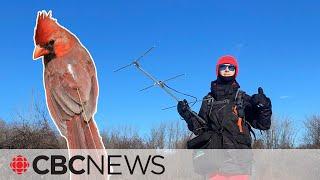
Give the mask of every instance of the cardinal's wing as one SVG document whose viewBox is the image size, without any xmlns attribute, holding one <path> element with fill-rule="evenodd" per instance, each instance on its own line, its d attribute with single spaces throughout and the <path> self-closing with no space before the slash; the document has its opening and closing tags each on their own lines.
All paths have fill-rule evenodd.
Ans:
<svg viewBox="0 0 320 180">
<path fill-rule="evenodd" d="M 47 96 L 49 108 L 53 111 L 52 113 L 56 122 L 61 130 L 65 129 L 65 120 L 70 120 L 74 115 L 81 114 L 85 119 L 83 120 L 90 120 L 92 117 L 96 109 L 97 91 L 97 81 L 95 75 L 91 72 L 93 67 L 88 68 L 88 64 L 78 63 L 72 64 L 66 64 L 60 71 L 61 73 L 54 74 L 50 74 L 46 81 Z"/>
</svg>

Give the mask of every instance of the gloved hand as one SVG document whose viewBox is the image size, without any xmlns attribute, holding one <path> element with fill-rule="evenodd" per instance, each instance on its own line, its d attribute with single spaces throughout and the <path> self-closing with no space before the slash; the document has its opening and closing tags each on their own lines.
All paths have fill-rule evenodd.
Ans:
<svg viewBox="0 0 320 180">
<path fill-rule="evenodd" d="M 269 98 L 265 95 L 262 88 L 260 86 L 258 89 L 258 94 L 254 94 L 251 99 L 251 103 L 257 108 L 259 109 L 270 108 L 271 106 L 271 102 Z"/>
<path fill-rule="evenodd" d="M 178 112 L 180 115 L 186 122 L 188 126 L 188 129 L 193 132 L 197 135 L 201 133 L 204 127 L 204 125 L 201 125 L 198 118 L 201 118 L 197 115 L 193 114 L 191 109 L 188 104 L 187 100 L 184 99 L 183 101 L 179 101 L 177 107 Z M 204 121 L 203 119 L 200 120 Z"/>
<path fill-rule="evenodd" d="M 188 104 L 187 100 L 184 99 L 183 101 L 179 101 L 177 106 L 177 110 L 181 117 L 182 117 L 187 120 L 188 119 L 190 118 L 191 110 Z"/>
<path fill-rule="evenodd" d="M 258 89 L 258 94 L 253 95 L 251 98 L 251 103 L 254 107 L 256 111 L 256 119 L 253 123 L 256 128 L 262 130 L 266 130 L 270 129 L 271 124 L 272 108 L 271 102 L 269 98 L 264 95 L 263 90 L 261 87 Z"/>
</svg>

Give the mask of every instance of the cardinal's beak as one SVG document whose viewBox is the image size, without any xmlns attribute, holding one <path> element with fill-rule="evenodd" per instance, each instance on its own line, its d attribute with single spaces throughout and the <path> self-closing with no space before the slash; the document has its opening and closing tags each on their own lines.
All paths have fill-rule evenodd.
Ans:
<svg viewBox="0 0 320 180">
<path fill-rule="evenodd" d="M 49 51 L 44 48 L 40 47 L 41 46 L 37 45 L 34 50 L 33 55 L 33 60 L 36 60 L 41 57 L 49 53 Z"/>
</svg>

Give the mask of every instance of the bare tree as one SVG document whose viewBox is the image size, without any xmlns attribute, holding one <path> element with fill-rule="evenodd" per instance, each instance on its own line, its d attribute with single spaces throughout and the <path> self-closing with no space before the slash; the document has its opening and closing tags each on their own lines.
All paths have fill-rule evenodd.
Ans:
<svg viewBox="0 0 320 180">
<path fill-rule="evenodd" d="M 27 113 L 18 112 L 17 111 L 13 121 L 9 123 L 5 123 L 4 121 L 0 122 L 0 136 L 1 134 L 0 143 L 0 148 L 21 149 L 51 149 L 66 148 L 66 144 L 64 138 L 61 137 L 52 125 L 44 104 L 39 101 L 33 101 L 28 110 Z"/>
<path fill-rule="evenodd" d="M 270 129 L 266 131 L 259 135 L 259 141 L 255 144 L 254 148 L 258 148 L 275 149 L 289 149 L 294 148 L 296 136 L 297 134 L 296 130 L 295 130 L 291 119 L 287 117 L 288 118 L 280 119 L 275 119 L 273 116 L 272 120 L 272 124 Z"/>
<path fill-rule="evenodd" d="M 186 148 L 186 142 L 189 136 L 189 133 L 183 125 L 179 122 L 173 121 L 174 122 L 169 122 L 163 123 L 151 129 L 150 134 L 143 138 L 139 134 L 137 130 L 134 130 L 128 126 L 116 129 L 113 129 L 109 131 L 104 131 L 101 133 L 102 139 L 107 149 L 162 149 L 166 148 L 173 149 L 179 149 Z"/>
<path fill-rule="evenodd" d="M 166 129 L 166 125 L 162 123 L 161 125 L 156 128 L 152 128 L 151 130 L 151 134 L 147 144 L 147 147 L 151 149 L 164 149 L 165 147 L 165 139 Z"/>
<path fill-rule="evenodd" d="M 6 139 L 7 130 L 5 121 L 1 119 L 0 120 L 0 149 L 4 148 L 1 146 L 5 143 L 4 142 Z"/>
<path fill-rule="evenodd" d="M 137 131 L 132 128 L 128 126 L 123 127 L 118 129 L 114 129 L 108 133 L 106 132 L 108 131 L 103 131 L 101 134 L 104 144 L 107 149 L 142 149 L 146 148 L 146 146 L 144 140 L 139 136 Z"/>
<path fill-rule="evenodd" d="M 320 147 L 320 116 L 318 115 L 313 115 L 305 120 L 304 125 L 306 129 L 305 134 L 303 138 L 304 139 L 304 143 L 302 146 L 305 148 L 310 148 L 319 149 Z"/>
<path fill-rule="evenodd" d="M 186 144 L 189 138 L 190 131 L 188 129 L 187 131 L 186 125 L 184 122 L 180 121 L 176 121 L 168 124 L 167 133 L 167 148 L 170 149 L 184 149 L 186 148 Z"/>
</svg>

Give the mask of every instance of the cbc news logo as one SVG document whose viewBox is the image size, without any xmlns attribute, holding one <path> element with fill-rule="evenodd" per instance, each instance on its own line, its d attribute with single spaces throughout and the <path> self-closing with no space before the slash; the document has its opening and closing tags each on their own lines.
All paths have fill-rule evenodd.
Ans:
<svg viewBox="0 0 320 180">
<path fill-rule="evenodd" d="M 102 175 L 122 175 L 128 172 L 132 175 L 134 175 L 136 171 L 141 172 L 143 176 L 149 173 L 156 175 L 162 175 L 165 171 L 165 167 L 162 161 L 165 159 L 164 156 L 158 155 L 149 155 L 142 159 L 139 154 L 130 158 L 126 155 L 110 155 L 98 157 L 94 156 L 92 157 L 89 155 L 75 155 L 69 158 L 65 156 L 61 155 L 40 155 L 31 160 L 30 163 L 26 157 L 21 155 L 13 156 L 9 166 L 14 173 L 21 175 L 27 172 L 30 167 L 32 172 L 41 175 L 63 175 L 69 173 L 76 175 L 94 175 L 93 171 L 96 171 Z M 117 171 L 112 171 L 113 167 L 124 167 Z M 42 165 L 41 167 L 39 162 L 44 163 L 50 166 L 45 168 Z M 122 164 L 120 160 L 125 160 Z M 84 166 L 78 166 L 82 164 Z"/>
</svg>

